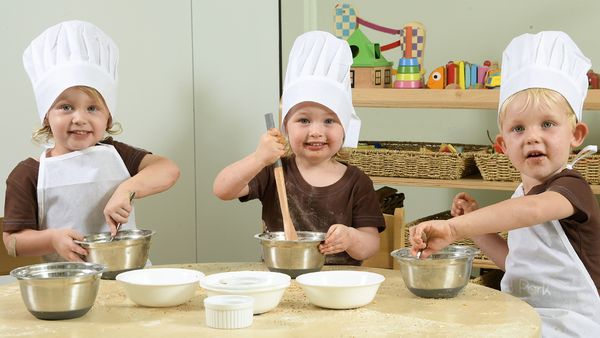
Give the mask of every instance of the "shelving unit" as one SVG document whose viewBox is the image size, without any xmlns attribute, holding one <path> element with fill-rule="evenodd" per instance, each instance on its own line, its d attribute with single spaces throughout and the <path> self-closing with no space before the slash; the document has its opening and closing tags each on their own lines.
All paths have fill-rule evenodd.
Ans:
<svg viewBox="0 0 600 338">
<path fill-rule="evenodd" d="M 454 90 L 408 89 L 404 90 L 394 89 L 353 89 L 353 102 L 356 107 L 401 108 L 433 108 L 456 109 L 487 109 L 496 111 L 498 107 L 499 91 L 486 89 Z M 516 188 L 517 182 L 484 181 L 479 175 L 456 180 L 421 179 L 415 178 L 380 177 L 370 177 L 375 184 L 389 185 L 412 186 L 445 188 L 476 189 L 512 191 Z M 589 90 L 584 106 L 584 110 L 600 110 L 600 90 Z M 591 185 L 594 194 L 600 194 L 600 185 Z"/>
</svg>

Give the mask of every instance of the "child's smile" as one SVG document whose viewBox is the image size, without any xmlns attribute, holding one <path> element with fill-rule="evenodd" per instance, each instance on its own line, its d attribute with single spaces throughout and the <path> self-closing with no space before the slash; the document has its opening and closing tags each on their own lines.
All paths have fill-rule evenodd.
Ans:
<svg viewBox="0 0 600 338">
<path fill-rule="evenodd" d="M 307 150 L 314 151 L 320 151 L 326 148 L 327 147 L 327 143 L 321 142 L 307 142 L 305 143 L 305 147 Z"/>
</svg>

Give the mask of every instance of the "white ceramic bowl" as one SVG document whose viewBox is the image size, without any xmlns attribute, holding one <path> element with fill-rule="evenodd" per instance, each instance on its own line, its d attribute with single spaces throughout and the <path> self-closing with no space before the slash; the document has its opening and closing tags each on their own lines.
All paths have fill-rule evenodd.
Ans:
<svg viewBox="0 0 600 338">
<path fill-rule="evenodd" d="M 251 296 L 229 295 L 221 295 L 217 296 L 211 296 L 204 299 L 206 322 L 207 326 L 220 329 L 235 329 L 247 327 L 251 325 L 253 321 L 253 306 L 254 300 Z"/>
<path fill-rule="evenodd" d="M 126 294 L 131 300 L 139 305 L 151 307 L 168 307 L 182 304 L 190 300 L 194 295 L 198 285 L 198 281 L 205 275 L 201 272 L 189 269 L 167 268 L 151 268 L 149 269 L 134 270 L 118 274 L 116 278 L 124 288 Z"/>
<path fill-rule="evenodd" d="M 296 281 L 302 288 L 311 303 L 317 306 L 334 309 L 348 309 L 360 307 L 370 303 L 374 298 L 380 285 L 385 280 L 384 276 L 375 273 L 359 271 L 336 270 L 338 271 L 323 271 L 305 274 L 297 276 Z"/>
<path fill-rule="evenodd" d="M 291 279 L 289 275 L 275 272 L 257 271 L 236 271 L 232 272 L 218 273 L 201 278 L 200 284 L 207 292 L 208 296 L 223 295 L 236 295 L 251 296 L 254 300 L 253 314 L 258 314 L 267 312 L 277 307 L 281 299 L 286 288 L 289 287 Z"/>
</svg>

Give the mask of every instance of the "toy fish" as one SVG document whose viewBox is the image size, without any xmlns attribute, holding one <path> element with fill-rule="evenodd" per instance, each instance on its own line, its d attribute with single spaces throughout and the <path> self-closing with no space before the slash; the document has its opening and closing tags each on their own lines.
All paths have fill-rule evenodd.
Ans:
<svg viewBox="0 0 600 338">
<path fill-rule="evenodd" d="M 444 89 L 446 85 L 445 67 L 443 66 L 442 66 L 435 68 L 429 76 L 427 84 L 427 87 L 431 89 Z"/>
</svg>

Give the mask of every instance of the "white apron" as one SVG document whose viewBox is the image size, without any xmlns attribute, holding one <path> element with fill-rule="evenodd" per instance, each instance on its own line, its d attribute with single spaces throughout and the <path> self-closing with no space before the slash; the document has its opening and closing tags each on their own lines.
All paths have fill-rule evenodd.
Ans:
<svg viewBox="0 0 600 338">
<path fill-rule="evenodd" d="M 508 245 L 509 251 L 505 263 L 506 272 L 501 282 L 501 290 L 525 301 L 535 308 L 542 320 L 542 337 L 600 337 L 600 297 L 593 281 L 568 239 L 559 222 L 555 220 L 538 225 L 511 230 L 508 234 Z M 524 196 L 522 183 L 511 197 L 515 198 Z"/>
<path fill-rule="evenodd" d="M 41 229 L 61 228 L 66 227 L 74 229 L 84 235 L 111 231 L 105 220 L 103 211 L 108 201 L 120 183 L 131 177 L 121 157 L 112 145 L 99 144 L 82 150 L 54 157 L 46 158 L 46 150 L 40 157 L 40 163 L 37 190 L 39 223 Z M 128 223 L 122 224 L 120 229 L 135 229 L 135 214 L 132 208 Z M 43 256 L 44 261 L 65 261 L 57 253 Z"/>
</svg>

